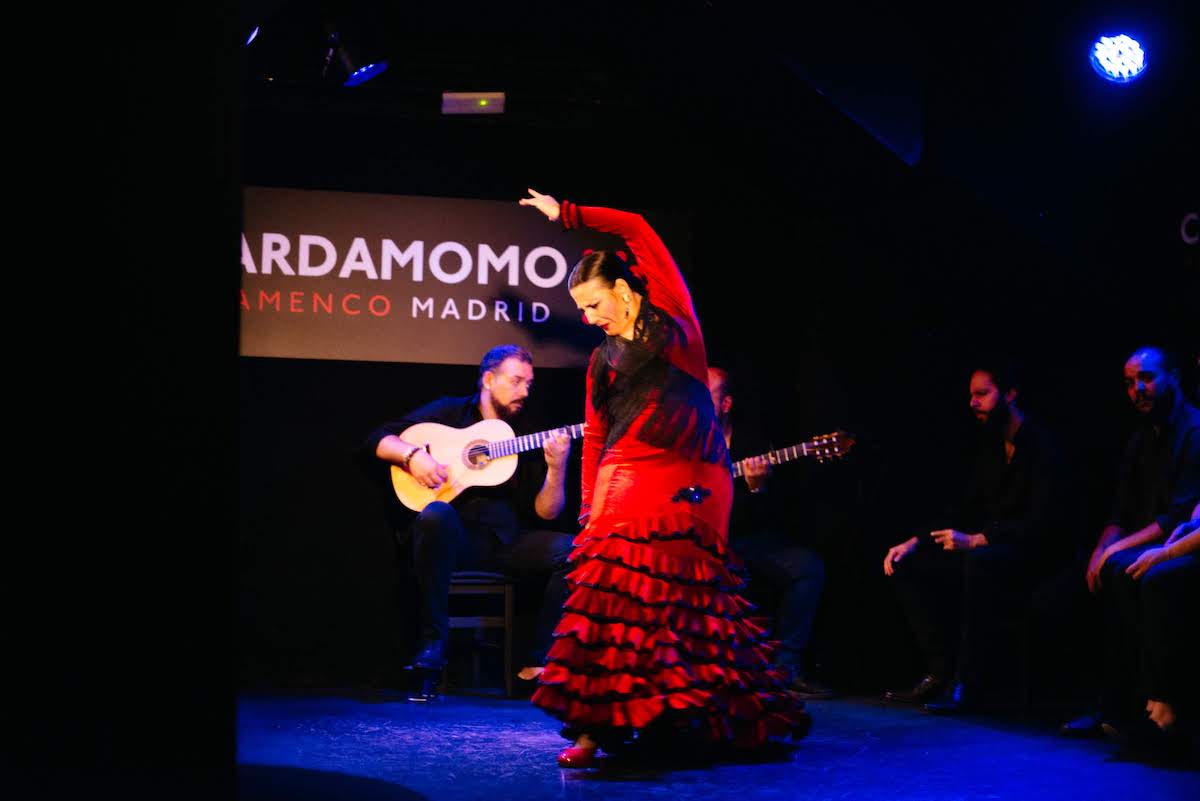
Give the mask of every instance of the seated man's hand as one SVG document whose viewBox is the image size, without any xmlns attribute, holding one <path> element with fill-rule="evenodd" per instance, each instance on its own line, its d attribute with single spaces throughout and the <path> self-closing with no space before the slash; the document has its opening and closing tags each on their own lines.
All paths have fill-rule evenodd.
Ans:
<svg viewBox="0 0 1200 801">
<path fill-rule="evenodd" d="M 1138 556 L 1135 562 L 1128 567 L 1125 572 L 1137 580 L 1153 567 L 1171 558 L 1167 548 L 1163 546 L 1148 549 Z"/>
<path fill-rule="evenodd" d="M 1091 554 L 1085 575 L 1087 586 L 1090 592 L 1095 593 L 1100 590 L 1100 572 L 1104 564 L 1111 555 L 1108 547 L 1121 540 L 1125 534 L 1121 527 L 1115 524 L 1109 524 L 1104 529 Z"/>
<path fill-rule="evenodd" d="M 931 532 L 931 537 L 945 550 L 970 550 L 987 544 L 986 538 L 981 534 L 968 534 L 952 529 L 943 529 Z"/>
<path fill-rule="evenodd" d="M 1098 547 L 1093 552 L 1088 565 L 1086 575 L 1086 580 L 1089 591 L 1094 594 L 1100 590 L 1101 586 L 1101 582 L 1100 573 L 1105 563 L 1111 554 L 1107 547 L 1103 548 Z"/>
<path fill-rule="evenodd" d="M 1194 513 L 1192 519 L 1184 522 L 1177 526 L 1168 538 L 1165 544 L 1169 545 L 1181 539 L 1185 536 L 1200 528 L 1200 518 Z M 1200 505 L 1196 508 L 1200 511 Z"/>
<path fill-rule="evenodd" d="M 889 549 L 883 562 L 883 568 L 885 575 L 891 576 L 894 572 L 894 565 L 913 551 L 917 546 L 919 539 L 915 536 Z"/>
</svg>

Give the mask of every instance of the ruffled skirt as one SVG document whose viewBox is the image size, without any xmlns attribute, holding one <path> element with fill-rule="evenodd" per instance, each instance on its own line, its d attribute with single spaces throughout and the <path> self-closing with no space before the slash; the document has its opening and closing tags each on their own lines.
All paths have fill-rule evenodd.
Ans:
<svg viewBox="0 0 1200 801">
<path fill-rule="evenodd" d="M 668 727 L 709 742 L 749 747 L 791 732 L 808 718 L 802 701 L 786 689 L 786 676 L 768 666 L 773 650 L 762 629 L 746 617 L 753 607 L 736 593 L 743 581 L 729 570 L 725 531 L 731 493 L 728 470 L 722 465 L 688 465 L 693 483 L 674 489 L 678 471 L 656 471 L 644 481 L 632 482 L 617 504 L 612 497 L 574 540 L 573 568 L 567 579 L 571 590 L 533 702 L 567 724 L 563 733 L 570 737 L 586 732 L 602 741 L 606 732 Z"/>
</svg>

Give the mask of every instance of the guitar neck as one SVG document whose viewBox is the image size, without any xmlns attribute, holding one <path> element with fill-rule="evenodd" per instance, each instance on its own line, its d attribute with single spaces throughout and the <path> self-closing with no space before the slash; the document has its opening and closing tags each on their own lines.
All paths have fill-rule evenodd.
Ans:
<svg viewBox="0 0 1200 801">
<path fill-rule="evenodd" d="M 583 435 L 584 423 L 547 430 L 510 439 L 492 442 L 487 445 L 488 456 L 492 459 L 517 454 L 541 447 L 547 439 L 561 431 L 567 433 L 571 439 L 577 439 Z"/>
<path fill-rule="evenodd" d="M 765 458 L 769 464 L 780 464 L 809 456 L 817 449 L 810 447 L 810 443 L 804 442 L 762 454 L 758 457 L 749 458 Z M 732 465 L 732 472 L 734 477 L 743 477 L 745 465 L 750 459 L 742 459 Z"/>
</svg>

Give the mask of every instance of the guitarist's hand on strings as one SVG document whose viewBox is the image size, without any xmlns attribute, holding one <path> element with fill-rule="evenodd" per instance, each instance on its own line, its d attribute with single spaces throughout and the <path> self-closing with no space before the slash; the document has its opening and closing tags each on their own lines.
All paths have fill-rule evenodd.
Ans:
<svg viewBox="0 0 1200 801">
<path fill-rule="evenodd" d="M 427 488 L 436 490 L 444 484 L 448 477 L 447 468 L 435 459 L 425 449 L 421 449 L 413 455 L 408 464 L 408 471 L 419 484 Z"/>
<path fill-rule="evenodd" d="M 744 477 L 751 493 L 757 494 L 766 487 L 771 465 L 765 456 L 755 456 L 744 461 Z"/>
<path fill-rule="evenodd" d="M 548 469 L 560 471 L 565 470 L 571 446 L 571 438 L 565 429 L 560 429 L 553 435 L 546 438 L 543 446 L 544 456 Z"/>
</svg>

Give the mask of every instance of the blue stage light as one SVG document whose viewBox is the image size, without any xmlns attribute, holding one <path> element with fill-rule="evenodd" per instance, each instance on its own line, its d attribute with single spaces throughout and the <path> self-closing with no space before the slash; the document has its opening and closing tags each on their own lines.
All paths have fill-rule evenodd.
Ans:
<svg viewBox="0 0 1200 801">
<path fill-rule="evenodd" d="M 368 81 L 386 70 L 388 66 L 387 61 L 383 61 L 366 65 L 352 73 L 343 84 L 345 86 L 354 86 L 359 85 Z"/>
<path fill-rule="evenodd" d="M 256 26 L 250 34 L 244 46 L 249 46 L 255 39 L 259 33 L 260 28 Z"/>
<path fill-rule="evenodd" d="M 1102 35 L 1092 48 L 1090 59 L 1092 65 L 1096 72 L 1107 80 L 1118 83 L 1127 83 L 1137 79 L 1142 75 L 1147 65 L 1146 53 L 1138 42 L 1125 34 L 1111 37 Z"/>
</svg>

